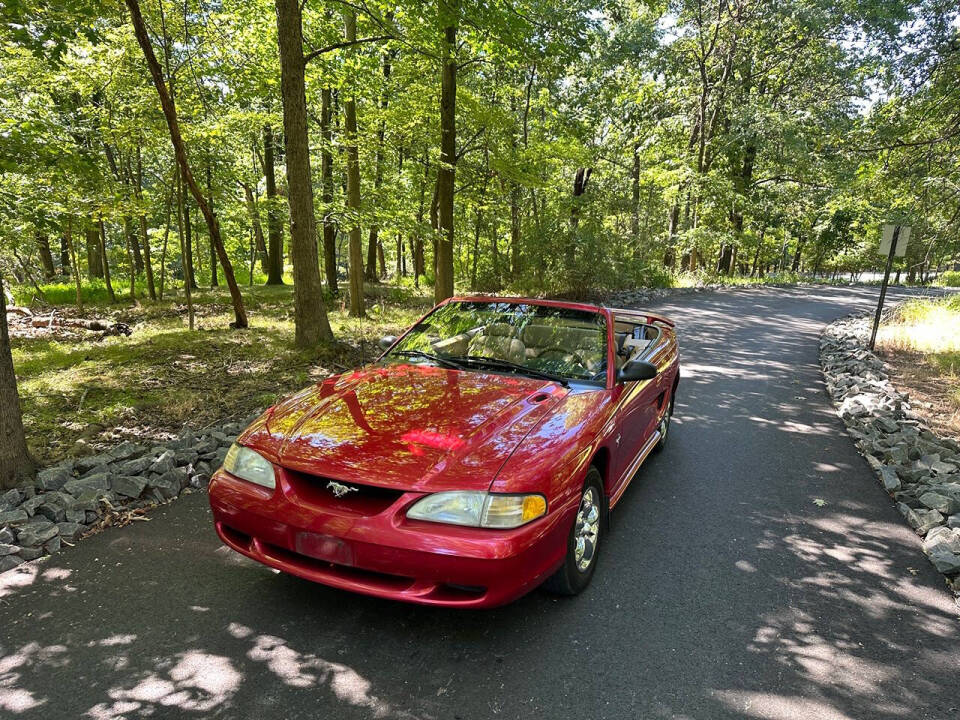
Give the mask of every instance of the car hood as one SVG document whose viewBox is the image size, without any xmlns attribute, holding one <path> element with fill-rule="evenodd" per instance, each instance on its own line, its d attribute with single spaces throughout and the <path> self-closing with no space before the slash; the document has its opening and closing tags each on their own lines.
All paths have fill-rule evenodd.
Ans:
<svg viewBox="0 0 960 720">
<path fill-rule="evenodd" d="M 431 366 L 400 364 L 365 368 L 328 379 L 289 398 L 270 409 L 239 438 L 239 442 L 255 448 L 280 466 L 341 481 L 413 491 L 438 491 L 452 489 L 486 490 L 518 443 L 569 390 L 556 383 L 522 376 L 462 371 Z"/>
</svg>

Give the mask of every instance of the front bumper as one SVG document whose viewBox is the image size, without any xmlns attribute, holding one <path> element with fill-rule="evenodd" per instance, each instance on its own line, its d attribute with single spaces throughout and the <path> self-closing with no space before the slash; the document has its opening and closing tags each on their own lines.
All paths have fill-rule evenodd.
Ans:
<svg viewBox="0 0 960 720">
<path fill-rule="evenodd" d="M 272 491 L 233 477 L 221 469 L 213 477 L 208 490 L 217 533 L 223 542 L 234 550 L 271 567 L 322 584 L 369 595 L 429 605 L 464 607 L 492 607 L 510 602 L 535 588 L 562 563 L 574 508 L 558 508 L 542 518 L 515 530 L 491 530 L 409 520 L 404 513 L 424 493 L 401 493 L 383 509 L 357 511 L 333 500 L 329 493 L 299 492 L 296 479 L 281 468 L 276 468 L 277 488 Z"/>
</svg>

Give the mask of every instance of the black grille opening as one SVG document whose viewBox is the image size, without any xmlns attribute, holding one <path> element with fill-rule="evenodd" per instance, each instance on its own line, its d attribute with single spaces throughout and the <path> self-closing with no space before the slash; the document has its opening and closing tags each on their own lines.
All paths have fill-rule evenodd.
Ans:
<svg viewBox="0 0 960 720">
<path fill-rule="evenodd" d="M 287 480 L 300 502 L 322 508 L 344 513 L 360 515 L 374 515 L 384 511 L 392 505 L 403 495 L 404 491 L 370 485 L 353 483 L 343 483 L 321 476 L 288 469 L 284 469 Z M 335 493 L 338 484 L 351 489 L 337 498 Z"/>
</svg>

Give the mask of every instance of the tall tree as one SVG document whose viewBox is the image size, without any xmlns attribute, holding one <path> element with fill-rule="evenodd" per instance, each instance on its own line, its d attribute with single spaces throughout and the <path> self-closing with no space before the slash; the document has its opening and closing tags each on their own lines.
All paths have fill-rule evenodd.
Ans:
<svg viewBox="0 0 960 720">
<path fill-rule="evenodd" d="M 263 163 L 264 167 L 267 202 L 268 232 L 268 272 L 267 285 L 283 285 L 283 228 L 278 207 L 275 161 L 275 140 L 272 126 L 268 123 L 263 127 L 264 151 Z"/>
<path fill-rule="evenodd" d="M 439 302 L 454 295 L 454 207 L 455 175 L 457 159 L 456 144 L 456 114 L 457 68 L 456 47 L 459 0 L 437 0 L 443 35 L 441 65 L 440 134 L 440 165 L 438 169 L 436 193 L 438 222 L 437 227 L 436 273 L 434 293 L 435 301 Z"/>
<path fill-rule="evenodd" d="M 365 317 L 363 251 L 360 221 L 361 201 L 360 178 L 360 167 L 355 89 L 351 83 L 343 102 L 344 110 L 344 124 L 347 160 L 347 208 L 349 215 L 347 219 L 350 224 L 349 241 L 350 315 L 354 317 Z M 356 11 L 346 8 L 343 12 L 345 32 L 345 43 L 355 45 L 357 41 L 356 21 Z"/>
<path fill-rule="evenodd" d="M 7 489 L 33 477 L 36 467 L 27 447 L 11 350 L 6 315 L 6 290 L 0 275 L 0 489 Z"/>
<path fill-rule="evenodd" d="M 324 87 L 322 91 L 321 110 L 321 179 L 323 211 L 322 234 L 325 273 L 329 290 L 334 297 L 339 295 L 335 240 L 336 232 L 332 215 L 332 206 L 334 198 L 333 173 L 332 135 L 331 123 L 332 117 L 331 99 L 332 93 L 330 87 Z"/>
<path fill-rule="evenodd" d="M 235 316 L 233 325 L 238 328 L 245 328 L 248 324 L 241 294 L 233 273 L 232 265 L 221 240 L 218 222 L 206 202 L 193 176 L 180 132 L 176 111 L 163 78 L 163 71 L 154 53 L 149 35 L 139 7 L 138 0 L 126 0 L 136 36 L 146 60 L 164 112 L 175 154 L 181 173 L 201 211 L 207 223 L 209 235 L 216 248 L 217 254 L 223 266 L 225 278 L 229 287 Z"/>
<path fill-rule="evenodd" d="M 307 110 L 305 92 L 302 22 L 299 0 L 276 0 L 277 24 L 281 63 L 281 86 L 283 102 L 284 134 L 290 217 L 291 252 L 294 278 L 295 342 L 299 347 L 312 347 L 318 343 L 332 340 L 333 336 L 324 304 L 318 259 L 307 121 Z"/>
</svg>

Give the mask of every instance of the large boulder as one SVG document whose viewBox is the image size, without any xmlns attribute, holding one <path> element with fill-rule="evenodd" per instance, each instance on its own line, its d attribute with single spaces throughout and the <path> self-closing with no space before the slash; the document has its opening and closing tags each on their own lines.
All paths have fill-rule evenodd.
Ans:
<svg viewBox="0 0 960 720">
<path fill-rule="evenodd" d="M 945 495 L 934 492 L 927 492 L 919 497 L 920 503 L 929 509 L 937 511 L 944 515 L 950 515 L 960 511 L 960 501 L 954 499 Z"/>
<path fill-rule="evenodd" d="M 73 462 L 69 461 L 40 471 L 37 476 L 36 487 L 41 490 L 46 491 L 59 490 L 65 483 L 73 478 Z"/>
<path fill-rule="evenodd" d="M 106 473 L 99 473 L 69 480 L 64 486 L 65 491 L 76 497 L 89 490 L 102 491 L 109 490 L 111 486 L 110 481 L 110 476 Z"/>
<path fill-rule="evenodd" d="M 903 514 L 907 521 L 918 534 L 924 535 L 931 529 L 944 523 L 944 517 L 940 512 L 935 510 L 916 510 L 903 503 L 899 503 L 897 507 L 899 511 Z"/>
<path fill-rule="evenodd" d="M 75 462 L 75 469 L 78 474 L 82 476 L 94 470 L 102 467 L 110 462 L 110 457 L 103 455 L 94 455 L 77 459 Z"/>
<path fill-rule="evenodd" d="M 176 465 L 176 456 L 174 451 L 170 450 L 166 450 L 158 457 L 153 462 L 148 469 L 151 474 L 160 475 L 173 469 Z"/>
<path fill-rule="evenodd" d="M 161 497 L 165 500 L 172 499 L 178 495 L 188 482 L 188 477 L 185 468 L 175 468 L 150 481 L 150 486 L 158 491 Z"/>
<path fill-rule="evenodd" d="M 36 547 L 41 546 L 52 538 L 58 535 L 59 529 L 56 524 L 50 523 L 45 525 L 32 524 L 23 527 L 18 536 L 18 542 L 21 546 L 30 547 Z"/>
<path fill-rule="evenodd" d="M 56 524 L 59 531 L 59 536 L 68 540 L 75 540 L 86 528 L 81 524 L 70 522 L 61 522 Z"/>
<path fill-rule="evenodd" d="M 29 517 L 25 510 L 18 508 L 13 510 L 4 512 L 0 512 L 0 526 L 9 525 L 16 525 L 27 521 Z"/>
<path fill-rule="evenodd" d="M 960 572 L 960 529 L 943 527 L 936 527 L 929 531 L 923 543 L 923 549 L 937 569 L 944 574 L 952 574 Z"/>
<path fill-rule="evenodd" d="M 39 514 L 54 522 L 61 522 L 65 520 L 66 511 L 72 502 L 72 497 L 65 493 L 55 491 L 39 496 L 43 499 L 43 503 L 37 508 Z"/>
<path fill-rule="evenodd" d="M 25 501 L 19 506 L 21 510 L 25 511 L 31 517 L 35 515 L 38 508 L 44 503 L 45 499 L 43 495 L 37 495 Z"/>
<path fill-rule="evenodd" d="M 111 483 L 111 489 L 118 495 L 125 497 L 134 499 L 139 497 L 147 485 L 147 479 L 137 476 L 117 476 L 112 478 Z"/>
<path fill-rule="evenodd" d="M 17 567 L 24 562 L 24 559 L 15 555 L 7 555 L 9 556 L 0 557 L 0 573 L 2 573 Z"/>
<path fill-rule="evenodd" d="M 8 511 L 13 509 L 19 505 L 23 500 L 23 496 L 18 488 L 13 488 L 0 495 L 0 511 Z"/>
<path fill-rule="evenodd" d="M 884 465 L 879 468 L 881 480 L 885 490 L 889 493 L 893 493 L 899 491 L 901 488 L 901 482 L 895 470 L 891 467 Z"/>
</svg>

